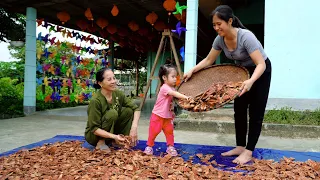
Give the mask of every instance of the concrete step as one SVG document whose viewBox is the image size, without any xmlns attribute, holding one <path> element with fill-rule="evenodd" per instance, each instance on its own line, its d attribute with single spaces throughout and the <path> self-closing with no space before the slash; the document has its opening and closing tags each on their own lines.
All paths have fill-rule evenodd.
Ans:
<svg viewBox="0 0 320 180">
<path fill-rule="evenodd" d="M 216 109 L 211 111 L 205 112 L 191 112 L 183 110 L 182 109 L 181 113 L 177 116 L 185 119 L 206 120 L 210 120 L 213 121 L 217 120 L 232 121 L 234 120 L 234 112 L 233 108 L 219 108 L 221 109 Z"/>
<path fill-rule="evenodd" d="M 281 124 L 273 124 L 263 123 L 262 130 L 261 134 L 265 136 L 272 136 L 286 138 L 315 138 L 320 139 L 320 126 L 299 125 Z M 175 118 L 175 129 L 178 130 L 194 131 L 205 132 L 209 132 L 221 134 L 235 134 L 234 121 L 218 120 L 209 120 L 191 119 Z"/>
</svg>

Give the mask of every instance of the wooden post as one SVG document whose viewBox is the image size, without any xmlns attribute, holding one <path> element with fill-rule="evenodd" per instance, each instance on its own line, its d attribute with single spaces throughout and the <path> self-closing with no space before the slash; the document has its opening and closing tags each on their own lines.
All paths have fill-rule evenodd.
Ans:
<svg viewBox="0 0 320 180">
<path fill-rule="evenodd" d="M 140 108 L 141 111 L 142 109 L 142 108 L 145 102 L 146 98 L 146 96 L 151 85 L 151 82 L 153 78 L 154 73 L 156 66 L 157 63 L 162 49 L 163 48 L 164 40 L 165 36 L 162 36 L 160 43 L 155 59 L 155 61 L 152 68 L 149 79 L 147 85 L 147 87 L 146 92 L 145 92 L 139 108 Z"/>
<path fill-rule="evenodd" d="M 183 76 L 182 71 L 180 65 L 178 56 L 176 50 L 172 36 L 169 36 L 170 40 L 170 44 L 172 49 L 175 61 L 178 69 L 178 73 L 179 73 L 181 79 Z"/>
<path fill-rule="evenodd" d="M 183 76 L 183 74 L 181 70 L 180 64 L 176 50 L 172 36 L 172 34 L 170 30 L 164 30 L 164 32 L 163 31 L 162 36 L 158 50 L 154 61 L 153 64 L 149 79 L 147 84 L 147 88 L 140 105 L 140 110 L 142 110 L 148 92 L 151 85 L 151 81 L 155 79 L 159 79 L 154 77 L 154 72 L 157 65 L 160 54 L 163 48 L 164 42 L 165 37 L 169 36 L 171 49 L 173 52 L 178 71 L 181 79 Z M 160 82 L 158 82 L 156 93 L 158 94 L 160 87 Z"/>
</svg>

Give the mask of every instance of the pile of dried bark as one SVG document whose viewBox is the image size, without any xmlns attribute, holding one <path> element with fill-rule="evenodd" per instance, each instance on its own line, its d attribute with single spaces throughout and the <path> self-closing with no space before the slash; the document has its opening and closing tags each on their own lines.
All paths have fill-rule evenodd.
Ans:
<svg viewBox="0 0 320 180">
<path fill-rule="evenodd" d="M 57 143 L 19 152 L 6 157 L 0 157 L 0 179 L 58 179 L 62 179 L 66 180 L 73 179 L 160 179 L 320 179 L 320 162 L 315 162 L 310 160 L 306 162 L 296 162 L 289 158 L 285 158 L 278 163 L 266 160 L 254 160 L 254 164 L 240 167 L 236 167 L 250 172 L 245 174 L 219 170 L 214 167 L 220 167 L 213 159 L 213 155 L 209 155 L 198 154 L 187 161 L 185 161 L 180 157 L 172 157 L 168 155 L 161 157 L 144 155 L 141 151 L 126 149 L 113 150 L 108 154 L 98 150 L 92 151 L 82 147 L 82 142 L 76 141 Z M 203 164 L 193 164 L 192 158 L 200 158 Z"/>
</svg>

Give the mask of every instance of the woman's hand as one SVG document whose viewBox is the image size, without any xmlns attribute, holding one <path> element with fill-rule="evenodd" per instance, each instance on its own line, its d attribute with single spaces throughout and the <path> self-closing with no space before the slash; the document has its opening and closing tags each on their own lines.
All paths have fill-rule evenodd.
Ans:
<svg viewBox="0 0 320 180">
<path fill-rule="evenodd" d="M 137 145 L 138 137 L 137 131 L 137 127 L 131 127 L 130 133 L 129 136 L 130 136 L 132 141 L 132 145 L 135 146 Z"/>
<path fill-rule="evenodd" d="M 193 69 L 190 70 L 186 73 L 184 74 L 183 78 L 186 83 L 188 79 L 191 78 L 191 77 L 193 73 Z"/>
<path fill-rule="evenodd" d="M 126 139 L 119 135 L 114 135 L 113 138 L 115 140 L 116 144 L 121 144 L 118 142 L 124 142 L 125 140 Z"/>
<path fill-rule="evenodd" d="M 254 82 L 254 81 L 250 79 L 245 81 L 242 83 L 241 90 L 241 92 L 239 96 L 241 96 L 245 93 L 249 91 L 250 91 L 251 88 Z"/>
</svg>

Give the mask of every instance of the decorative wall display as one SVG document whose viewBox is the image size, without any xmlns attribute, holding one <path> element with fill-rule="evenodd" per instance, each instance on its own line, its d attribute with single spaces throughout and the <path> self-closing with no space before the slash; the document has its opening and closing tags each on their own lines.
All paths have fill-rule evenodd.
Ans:
<svg viewBox="0 0 320 180">
<path fill-rule="evenodd" d="M 37 49 L 36 51 L 37 63 L 36 67 L 37 71 L 37 77 L 36 81 L 38 86 L 51 87 L 52 91 L 48 92 L 43 91 L 42 93 L 37 95 L 39 99 L 49 103 L 59 101 L 63 103 L 74 102 L 82 102 L 92 97 L 93 93 L 93 87 L 95 76 L 95 72 L 101 68 L 110 66 L 108 60 L 104 58 L 109 53 L 104 51 L 99 51 L 91 46 L 84 47 L 78 46 L 76 44 L 68 42 L 61 42 L 54 37 L 51 37 L 50 33 L 43 36 L 40 32 L 37 38 Z M 102 39 L 95 40 L 91 35 L 85 36 L 77 32 L 72 32 L 64 28 L 58 26 L 57 28 L 52 29 L 52 31 L 57 32 L 59 31 L 65 37 L 76 38 L 81 41 L 90 42 L 90 44 L 99 43 L 106 43 L 106 40 Z M 87 55 L 94 55 L 94 58 L 88 58 Z M 52 24 L 47 26 L 53 26 Z"/>
</svg>

